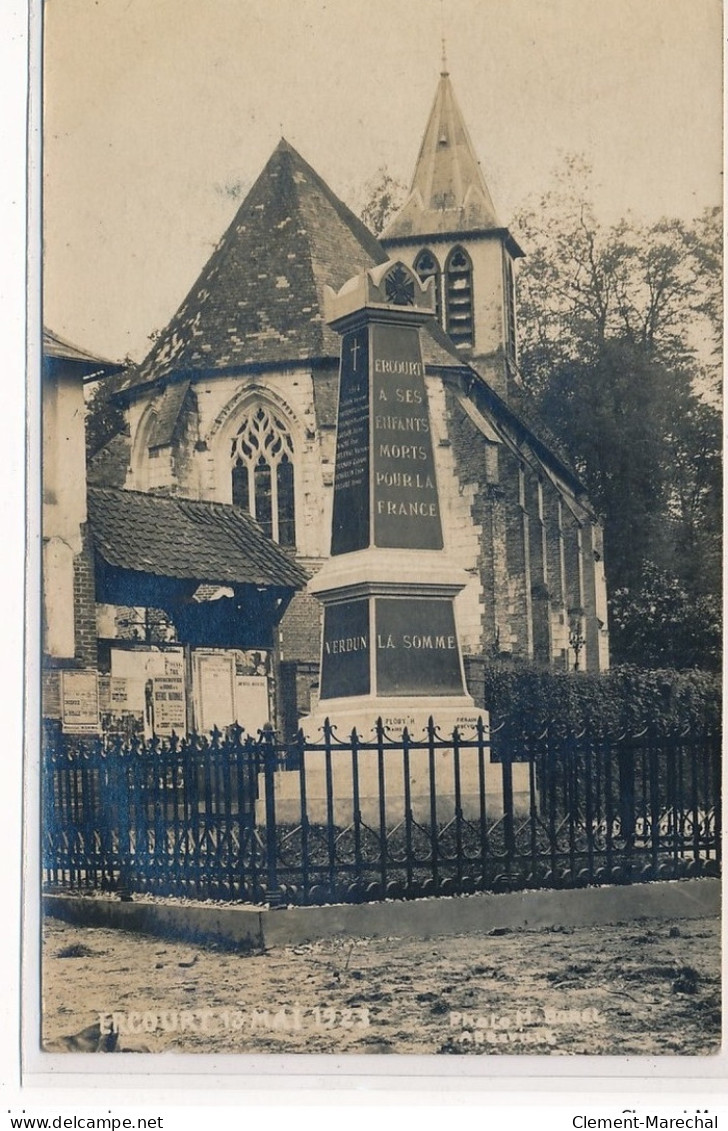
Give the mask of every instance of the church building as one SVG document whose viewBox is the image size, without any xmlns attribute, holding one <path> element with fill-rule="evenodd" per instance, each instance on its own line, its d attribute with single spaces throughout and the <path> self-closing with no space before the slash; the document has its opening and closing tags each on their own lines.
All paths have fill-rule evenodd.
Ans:
<svg viewBox="0 0 728 1131">
<path fill-rule="evenodd" d="M 608 664 L 608 638 L 601 528 L 575 471 L 546 426 L 535 417 L 519 376 L 514 266 L 523 253 L 514 237 L 499 221 L 447 74 L 442 72 L 406 202 L 378 241 L 285 140 L 281 140 L 182 304 L 139 367 L 129 372 L 118 396 L 125 409 L 129 436 L 113 440 L 114 459 L 103 450 L 89 468 L 90 484 L 236 505 L 250 513 L 268 537 L 291 551 L 306 574 L 314 575 L 330 553 L 340 338 L 325 322 L 324 287 L 338 291 L 351 276 L 389 259 L 402 259 L 423 279 L 434 278 L 439 325 L 423 332 L 423 351 L 445 546 L 470 578 L 455 604 L 467 672 L 483 662 L 526 662 L 558 670 L 602 671 Z M 315 698 L 318 682 L 321 609 L 310 593 L 296 592 L 282 619 L 277 643 L 278 723 L 290 732 Z"/>
</svg>

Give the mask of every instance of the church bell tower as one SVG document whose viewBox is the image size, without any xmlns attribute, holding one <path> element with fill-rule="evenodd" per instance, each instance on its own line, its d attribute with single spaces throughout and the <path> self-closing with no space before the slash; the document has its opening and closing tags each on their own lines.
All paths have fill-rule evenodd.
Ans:
<svg viewBox="0 0 728 1131">
<path fill-rule="evenodd" d="M 513 237 L 500 223 L 453 90 L 444 59 L 434 104 L 426 127 L 407 201 L 379 239 L 388 252 L 411 266 L 422 281 L 433 278 L 438 321 L 467 361 L 473 363 L 493 388 L 505 399 L 517 374 L 517 332 L 514 283 L 514 261 L 524 254 Z"/>
</svg>

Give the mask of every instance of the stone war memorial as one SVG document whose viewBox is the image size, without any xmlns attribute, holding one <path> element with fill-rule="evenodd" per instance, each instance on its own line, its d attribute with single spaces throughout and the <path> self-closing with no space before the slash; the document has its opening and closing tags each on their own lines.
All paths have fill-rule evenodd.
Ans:
<svg viewBox="0 0 728 1131">
<path fill-rule="evenodd" d="M 488 717 L 467 692 L 454 603 L 468 578 L 444 543 L 428 401 L 419 329 L 436 317 L 434 287 L 400 261 L 388 261 L 352 277 L 337 293 L 327 288 L 327 320 L 342 337 L 331 546 L 331 556 L 308 585 L 323 606 L 319 703 L 301 725 L 309 747 L 305 753 L 309 812 L 327 803 L 327 773 L 332 774 L 336 823 L 350 823 L 353 787 L 350 751 L 353 732 L 364 746 L 380 743 L 385 753 L 383 782 L 379 765 L 379 749 L 363 749 L 358 757 L 357 794 L 363 813 L 378 811 L 383 785 L 388 823 L 401 821 L 407 807 L 420 819 L 428 814 L 432 794 L 452 800 L 456 772 L 465 812 L 475 816 L 480 800 L 476 749 L 459 750 L 456 767 L 452 748 L 426 748 L 432 722 L 440 741 L 456 732 L 466 740 L 487 729 Z M 298 774 L 282 770 L 276 777 L 276 813 L 284 814 L 289 783 L 291 806 L 299 807 Z M 502 804 L 502 781 L 495 773 L 484 785 L 491 802 Z M 414 744 L 403 772 L 401 754 L 403 735 Z M 519 782 L 521 767 L 516 765 L 515 795 L 526 797 L 527 781 Z M 388 742 L 401 753 L 387 768 L 386 750 Z M 336 755 L 326 769 L 329 743 Z M 336 741 L 348 744 L 337 753 Z"/>
</svg>

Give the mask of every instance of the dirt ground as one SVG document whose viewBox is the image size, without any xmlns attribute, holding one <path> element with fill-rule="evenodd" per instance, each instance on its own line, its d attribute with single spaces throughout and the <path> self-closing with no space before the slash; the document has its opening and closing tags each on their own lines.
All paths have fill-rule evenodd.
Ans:
<svg viewBox="0 0 728 1131">
<path fill-rule="evenodd" d="M 43 1040 L 48 1051 L 127 1051 L 229 1053 L 321 1053 L 706 1055 L 720 1051 L 720 923 L 714 919 L 635 921 L 621 926 L 492 932 L 426 940 L 353 938 L 271 949 L 263 954 L 237 954 L 213 946 L 180 943 L 108 929 L 74 927 L 50 918 L 45 922 L 43 969 Z"/>
</svg>

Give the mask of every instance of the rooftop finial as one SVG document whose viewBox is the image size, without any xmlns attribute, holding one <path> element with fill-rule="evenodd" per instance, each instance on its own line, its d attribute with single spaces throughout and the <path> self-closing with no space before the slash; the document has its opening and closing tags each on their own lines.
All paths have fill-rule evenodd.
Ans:
<svg viewBox="0 0 728 1131">
<path fill-rule="evenodd" d="M 444 78 L 449 74 L 447 65 L 446 44 L 445 38 L 443 34 L 442 41 L 442 51 L 441 70 L 441 74 Z"/>
</svg>

